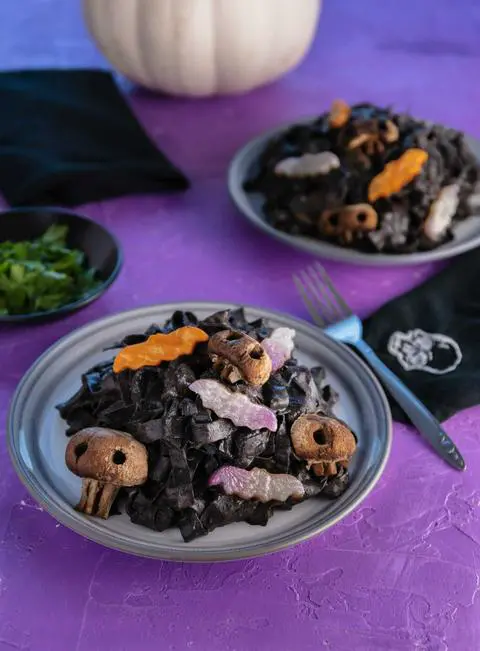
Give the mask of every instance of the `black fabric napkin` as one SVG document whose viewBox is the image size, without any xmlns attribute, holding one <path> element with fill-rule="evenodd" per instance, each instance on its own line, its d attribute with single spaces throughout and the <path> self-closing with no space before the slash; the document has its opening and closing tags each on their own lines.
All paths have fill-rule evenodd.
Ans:
<svg viewBox="0 0 480 651">
<path fill-rule="evenodd" d="M 463 255 L 441 272 L 410 292 L 388 303 L 365 322 L 365 339 L 387 366 L 392 369 L 440 421 L 463 409 L 480 403 L 480 249 Z M 392 400 L 392 411 L 395 419 L 408 423 L 408 418 Z"/>
<path fill-rule="evenodd" d="M 189 184 L 187 178 L 155 146 L 139 124 L 109 73 L 98 70 L 28 70 L 24 71 L 0 73 L 0 189 L 9 203 L 14 206 L 59 204 L 69 206 L 130 194 L 185 190 Z"/>
</svg>

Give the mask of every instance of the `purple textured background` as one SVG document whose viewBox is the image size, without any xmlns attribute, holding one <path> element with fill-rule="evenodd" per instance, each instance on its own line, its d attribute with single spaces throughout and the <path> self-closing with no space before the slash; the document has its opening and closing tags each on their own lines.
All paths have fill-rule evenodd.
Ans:
<svg viewBox="0 0 480 651">
<path fill-rule="evenodd" d="M 459 443 L 470 467 L 464 475 L 457 474 L 438 460 L 409 428 L 396 426 L 391 460 L 375 492 L 352 516 L 318 539 L 267 558 L 223 565 L 177 565 L 137 559 L 101 548 L 60 526 L 30 499 L 13 472 L 4 445 L 0 450 L 0 651 L 103 651 L 110 649 L 244 651 L 252 649 L 359 651 L 472 651 L 480 647 L 479 548 L 480 407 L 458 415 L 445 425 Z M 200 101 L 165 99 L 141 92 L 131 93 L 132 106 L 152 136 L 193 179 L 193 189 L 185 196 L 128 198 L 85 207 L 85 212 L 113 230 L 124 245 L 126 260 L 120 279 L 102 299 L 80 313 L 55 324 L 0 330 L 0 417 L 2 424 L 14 387 L 35 358 L 59 337 L 90 320 L 124 309 L 164 301 L 203 299 L 248 302 L 306 316 L 290 282 L 291 273 L 309 262 L 309 257 L 270 241 L 246 225 L 229 205 L 225 184 L 226 165 L 236 149 L 255 134 L 286 120 L 323 111 L 334 97 L 394 104 L 426 118 L 441 121 L 480 137 L 480 86 L 476 80 L 480 63 L 480 8 L 476 0 L 387 0 L 329 0 L 325 8 L 315 46 L 303 65 L 279 83 L 241 98 Z M 0 68 L 105 65 L 83 29 L 78 0 L 24 0 L 0 3 Z M 424 279 L 436 269 L 432 266 L 378 270 L 326 265 L 351 305 L 363 315 Z"/>
</svg>

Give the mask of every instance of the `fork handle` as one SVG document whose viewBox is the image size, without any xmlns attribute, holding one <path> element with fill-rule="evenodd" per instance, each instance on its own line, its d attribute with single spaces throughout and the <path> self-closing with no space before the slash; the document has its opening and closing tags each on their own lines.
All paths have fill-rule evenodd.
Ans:
<svg viewBox="0 0 480 651">
<path fill-rule="evenodd" d="M 434 448 L 445 461 L 458 470 L 465 470 L 465 461 L 453 442 L 433 415 L 407 387 L 379 358 L 370 346 L 362 339 L 352 344 L 361 354 L 375 372 L 385 387 L 408 416 L 413 424 L 430 445 Z"/>
</svg>

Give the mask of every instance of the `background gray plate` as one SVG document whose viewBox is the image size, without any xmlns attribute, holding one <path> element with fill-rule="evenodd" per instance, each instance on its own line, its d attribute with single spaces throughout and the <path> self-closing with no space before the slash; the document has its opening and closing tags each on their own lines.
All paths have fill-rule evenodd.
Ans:
<svg viewBox="0 0 480 651">
<path fill-rule="evenodd" d="M 243 187 L 244 183 L 258 168 L 258 159 L 270 140 L 292 126 L 311 123 L 314 118 L 309 118 L 288 123 L 267 132 L 246 144 L 235 156 L 230 165 L 228 176 L 229 192 L 235 204 L 242 214 L 253 224 L 269 235 L 291 246 L 322 258 L 366 265 L 387 265 L 398 266 L 424 263 L 453 257 L 480 245 L 480 212 L 454 227 L 455 239 L 431 251 L 403 254 L 386 254 L 362 252 L 306 237 L 293 235 L 277 230 L 266 221 L 262 208 L 263 195 L 246 193 Z M 480 142 L 467 136 L 467 141 L 480 163 Z"/>
<path fill-rule="evenodd" d="M 247 314 L 251 319 L 266 316 L 274 326 L 288 326 L 297 329 L 296 341 L 299 359 L 309 366 L 321 364 L 328 370 L 328 380 L 342 397 L 336 414 L 347 421 L 359 436 L 359 447 L 351 467 L 351 485 L 344 495 L 336 501 L 312 499 L 295 507 L 292 511 L 276 513 L 266 527 L 251 526 L 245 523 L 234 524 L 218 529 L 208 536 L 185 544 L 177 528 L 159 533 L 131 523 L 127 515 L 115 516 L 105 521 L 78 514 L 72 507 L 78 501 L 82 481 L 67 470 L 64 460 L 67 439 L 64 434 L 65 426 L 54 406 L 65 400 L 79 388 L 81 374 L 94 364 L 112 357 L 112 353 L 103 349 L 130 333 L 143 332 L 149 325 L 165 321 L 175 309 L 189 309 L 202 317 L 229 306 L 210 303 L 188 303 L 190 304 L 153 306 L 123 313 L 97 321 L 66 336 L 43 354 L 22 379 L 12 402 L 7 433 L 9 450 L 16 470 L 30 492 L 56 519 L 82 535 L 109 547 L 139 555 L 181 561 L 217 561 L 256 556 L 281 549 L 308 538 L 329 527 L 347 514 L 366 497 L 381 475 L 389 453 L 391 440 L 391 417 L 385 396 L 377 381 L 364 364 L 345 347 L 329 339 L 313 326 L 284 315 L 257 308 L 247 308 Z"/>
</svg>

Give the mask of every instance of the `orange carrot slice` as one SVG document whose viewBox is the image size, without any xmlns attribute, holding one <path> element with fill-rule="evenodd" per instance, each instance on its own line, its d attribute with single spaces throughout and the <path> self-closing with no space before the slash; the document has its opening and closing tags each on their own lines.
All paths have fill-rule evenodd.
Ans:
<svg viewBox="0 0 480 651">
<path fill-rule="evenodd" d="M 204 331 L 196 327 L 186 326 L 167 334 L 155 334 L 151 336 L 144 342 L 125 347 L 118 353 L 114 361 L 113 369 L 115 373 L 119 373 L 126 369 L 137 370 L 145 366 L 156 366 L 165 361 L 172 361 L 181 356 L 191 354 L 198 343 L 209 341 L 209 336 Z"/>
</svg>

